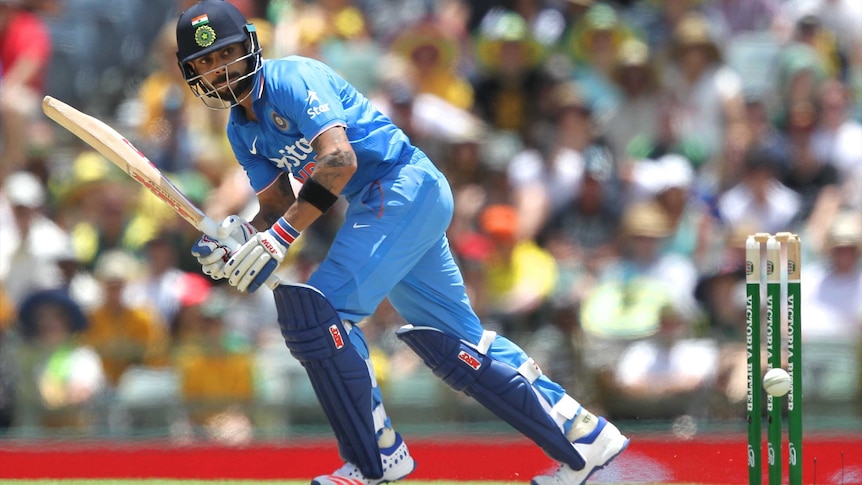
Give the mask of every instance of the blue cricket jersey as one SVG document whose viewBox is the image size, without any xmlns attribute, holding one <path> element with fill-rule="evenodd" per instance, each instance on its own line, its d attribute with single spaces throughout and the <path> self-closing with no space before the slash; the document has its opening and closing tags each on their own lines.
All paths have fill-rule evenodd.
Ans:
<svg viewBox="0 0 862 485">
<path fill-rule="evenodd" d="M 358 169 L 342 193 L 349 198 L 393 168 L 393 165 L 407 163 L 415 150 L 406 135 L 385 116 L 374 108 L 366 98 L 332 69 L 323 63 L 313 59 L 297 56 L 290 56 L 282 59 L 266 60 L 254 80 L 253 108 L 259 122 L 248 121 L 241 107 L 232 108 L 227 133 L 237 159 L 246 172 L 253 188 L 258 193 L 273 183 L 281 172 L 289 171 L 302 183 L 314 172 L 316 154 L 309 143 L 321 133 L 332 126 L 345 126 L 347 136 L 357 156 Z"/>
<path fill-rule="evenodd" d="M 419 326 L 431 326 L 476 346 L 485 333 L 467 297 L 462 276 L 453 258 L 445 233 L 452 217 L 454 200 L 446 179 L 422 151 L 411 145 L 407 136 L 344 79 L 320 61 L 293 55 L 283 59 L 265 61 L 253 84 L 253 108 L 259 122 L 248 121 L 241 107 L 232 109 L 227 131 L 235 155 L 245 170 L 256 193 L 270 186 L 282 172 L 289 171 L 301 182 L 313 175 L 316 155 L 309 142 L 329 127 L 343 126 L 357 157 L 357 170 L 342 193 L 351 203 L 326 258 L 309 278 L 308 284 L 322 291 L 344 321 L 358 322 L 373 313 L 385 296 L 407 321 Z M 486 352 L 494 358 L 518 370 L 527 360 L 526 353 L 509 341 L 497 336 Z M 553 406 L 566 394 L 560 385 L 541 375 L 533 384 Z M 369 360 L 367 345 L 358 326 L 348 336 L 365 360 Z M 373 389 L 374 408 L 382 411 L 380 390 Z M 376 428 L 389 423 L 383 413 Z"/>
</svg>

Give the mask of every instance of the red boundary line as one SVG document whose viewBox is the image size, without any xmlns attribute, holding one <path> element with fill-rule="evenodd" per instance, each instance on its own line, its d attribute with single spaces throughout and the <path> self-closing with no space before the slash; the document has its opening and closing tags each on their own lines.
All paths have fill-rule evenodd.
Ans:
<svg viewBox="0 0 862 485">
<path fill-rule="evenodd" d="M 283 443 L 260 443 L 234 447 L 205 444 L 180 445 L 167 442 L 102 442 L 10 441 L 0 442 L 0 478 L 144 478 L 211 479 L 306 479 L 337 468 L 340 462 L 331 440 L 294 439 Z M 598 482 L 633 481 L 693 482 L 705 484 L 743 484 L 747 482 L 746 455 L 746 437 L 742 435 L 701 437 L 688 441 L 654 435 L 640 436 L 635 435 L 630 448 L 611 465 L 594 476 Z M 418 466 L 411 478 L 431 480 L 505 480 L 527 482 L 533 475 L 548 471 L 554 464 L 528 441 L 519 438 L 471 436 L 410 439 L 409 446 Z M 804 445 L 804 483 L 839 483 L 843 465 L 844 483 L 862 483 L 862 440 L 855 436 L 807 436 Z"/>
</svg>

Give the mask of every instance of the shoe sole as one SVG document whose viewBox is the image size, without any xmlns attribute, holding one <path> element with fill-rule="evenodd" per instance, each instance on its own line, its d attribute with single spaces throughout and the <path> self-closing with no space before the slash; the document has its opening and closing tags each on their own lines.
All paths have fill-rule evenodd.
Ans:
<svg viewBox="0 0 862 485">
<path fill-rule="evenodd" d="M 587 481 L 593 474 L 611 464 L 614 460 L 616 458 L 626 450 L 630 443 L 630 439 L 626 438 L 625 441 L 619 451 L 613 455 L 601 465 L 597 466 L 592 469 L 584 480 L 584 481 L 577 485 L 585 485 Z"/>
<path fill-rule="evenodd" d="M 411 469 L 407 472 L 401 476 L 393 480 L 389 480 L 379 483 L 390 483 L 402 480 L 414 472 L 416 468 L 416 462 L 414 459 L 413 462 Z"/>
<path fill-rule="evenodd" d="M 626 450 L 629 445 L 631 440 L 627 438 L 624 438 L 625 440 L 620 449 L 614 454 L 608 458 L 605 462 L 600 465 L 593 467 L 584 479 L 584 480 L 577 484 L 572 485 L 585 485 L 590 478 L 593 474 L 611 464 L 614 460 L 616 458 Z M 530 485 L 539 485 L 535 480 L 531 480 Z"/>
<path fill-rule="evenodd" d="M 326 481 L 315 479 L 311 480 L 311 485 L 322 485 L 330 483 L 337 485 L 364 485 L 365 482 L 359 479 L 334 475 L 326 476 Z M 413 460 L 413 464 L 410 470 L 403 475 L 397 478 L 389 480 L 382 480 L 376 483 L 379 485 L 389 483 L 393 483 L 402 480 L 415 471 L 416 465 L 415 459 Z"/>
</svg>

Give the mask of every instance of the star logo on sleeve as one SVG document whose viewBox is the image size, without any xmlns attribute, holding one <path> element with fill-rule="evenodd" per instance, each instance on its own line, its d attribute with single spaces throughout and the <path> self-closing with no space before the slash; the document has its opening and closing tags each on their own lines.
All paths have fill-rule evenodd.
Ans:
<svg viewBox="0 0 862 485">
<path fill-rule="evenodd" d="M 307 97 L 305 100 L 307 104 L 316 103 L 320 104 L 320 100 L 316 92 L 317 91 L 309 90 L 307 92 Z"/>
</svg>

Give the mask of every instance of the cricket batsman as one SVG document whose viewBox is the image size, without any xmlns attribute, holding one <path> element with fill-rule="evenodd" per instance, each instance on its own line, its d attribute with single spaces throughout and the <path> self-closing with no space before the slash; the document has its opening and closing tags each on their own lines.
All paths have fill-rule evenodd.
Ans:
<svg viewBox="0 0 862 485">
<path fill-rule="evenodd" d="M 537 444 L 549 456 L 561 464 L 555 475 L 534 477 L 532 484 L 583 484 L 594 471 L 610 463 L 630 442 L 612 423 L 587 411 L 557 383 L 549 379 L 524 351 L 505 337 L 484 329 L 470 305 L 460 271 L 453 258 L 445 233 L 453 214 L 453 196 L 447 181 L 426 154 L 411 144 L 406 135 L 335 71 L 317 60 L 296 56 L 264 61 L 255 28 L 229 1 L 203 0 L 181 14 L 176 27 L 178 65 L 193 93 L 209 107 L 230 110 L 227 132 L 235 157 L 244 169 L 259 200 L 258 231 L 235 215 L 221 223 L 241 245 L 232 252 L 224 242 L 204 236 L 191 249 L 208 276 L 225 279 L 240 291 L 254 292 L 272 275 L 302 231 L 344 197 L 348 203 L 344 221 L 324 261 L 304 285 L 281 284 L 274 289 L 280 328 L 290 353 L 302 363 L 333 430 L 344 465 L 311 481 L 312 485 L 376 484 L 401 480 L 413 471 L 415 464 L 402 437 L 392 428 L 373 374 L 366 342 L 357 322 L 372 314 L 386 296 L 408 323 L 396 333 L 447 385 L 472 397 Z M 303 184 L 295 198 L 288 173 Z"/>
</svg>

